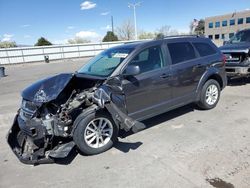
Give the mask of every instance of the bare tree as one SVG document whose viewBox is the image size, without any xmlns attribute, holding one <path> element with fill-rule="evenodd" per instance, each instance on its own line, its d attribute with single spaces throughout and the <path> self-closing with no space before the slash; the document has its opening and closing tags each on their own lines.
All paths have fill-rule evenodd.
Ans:
<svg viewBox="0 0 250 188">
<path fill-rule="evenodd" d="M 0 48 L 8 48 L 17 47 L 16 43 L 13 41 L 2 41 L 4 42 L 0 42 Z"/>
<path fill-rule="evenodd" d="M 155 33 L 151 32 L 147 32 L 142 30 L 142 31 L 139 32 L 139 37 L 137 38 L 142 39 L 154 39 L 155 37 Z"/>
<path fill-rule="evenodd" d="M 179 32 L 177 30 L 173 29 L 171 29 L 171 26 L 167 25 L 165 25 L 156 30 L 156 34 L 155 32 L 156 38 L 161 38 L 165 36 L 178 35 L 179 35 Z"/>
<path fill-rule="evenodd" d="M 167 25 L 165 25 L 163 26 L 156 30 L 158 31 L 156 31 L 159 35 L 159 33 L 165 35 L 163 36 L 167 36 L 169 33 L 171 29 L 171 26 Z"/>
<path fill-rule="evenodd" d="M 121 26 L 116 28 L 116 32 L 118 35 L 119 40 L 130 40 L 134 39 L 134 26 L 131 21 L 132 20 L 126 20 L 126 22 L 125 20 Z"/>
</svg>

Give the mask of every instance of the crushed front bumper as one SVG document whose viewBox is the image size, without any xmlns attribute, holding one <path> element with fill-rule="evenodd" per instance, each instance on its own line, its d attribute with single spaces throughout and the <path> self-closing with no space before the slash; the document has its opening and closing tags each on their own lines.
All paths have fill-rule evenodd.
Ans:
<svg viewBox="0 0 250 188">
<path fill-rule="evenodd" d="M 245 61 L 241 62 L 226 62 L 225 67 L 226 72 L 228 77 L 231 78 L 246 77 L 250 76 L 250 62 L 248 61 Z"/>
<path fill-rule="evenodd" d="M 226 70 L 227 76 L 232 77 L 245 77 L 250 75 L 250 67 L 248 66 L 245 67 L 241 66 L 226 66 Z"/>
<path fill-rule="evenodd" d="M 54 144 L 54 138 L 50 138 L 46 136 L 46 130 L 42 126 L 38 124 L 30 125 L 25 123 L 17 114 L 12 126 L 7 135 L 7 141 L 10 147 L 14 153 L 21 162 L 25 164 L 31 164 L 33 165 L 54 163 L 57 158 L 63 158 L 67 157 L 76 144 L 72 140 L 67 142 Z"/>
</svg>

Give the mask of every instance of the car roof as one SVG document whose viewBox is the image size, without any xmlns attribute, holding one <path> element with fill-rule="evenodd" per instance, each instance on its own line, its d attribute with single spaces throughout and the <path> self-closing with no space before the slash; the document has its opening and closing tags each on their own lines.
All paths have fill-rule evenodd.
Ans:
<svg viewBox="0 0 250 188">
<path fill-rule="evenodd" d="M 170 36 L 165 38 L 152 40 L 136 41 L 129 42 L 118 46 L 112 47 L 115 48 L 132 48 L 134 49 L 141 48 L 152 45 L 156 45 L 160 43 L 162 43 L 162 41 L 170 41 L 172 42 L 177 41 L 175 42 L 183 40 L 184 41 L 204 41 L 208 40 L 208 38 L 196 36 L 190 35 L 186 35 L 184 36 Z"/>
</svg>

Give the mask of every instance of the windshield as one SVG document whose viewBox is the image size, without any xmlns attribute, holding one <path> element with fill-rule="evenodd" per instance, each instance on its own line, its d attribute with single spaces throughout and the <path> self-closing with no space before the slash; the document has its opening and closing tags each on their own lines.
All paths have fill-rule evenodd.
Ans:
<svg viewBox="0 0 250 188">
<path fill-rule="evenodd" d="M 92 59 L 84 66 L 77 72 L 79 73 L 86 74 L 96 76 L 106 77 L 112 74 L 112 73 L 120 63 L 122 63 L 125 59 L 133 50 L 132 48 L 116 48 L 112 49 L 109 49 L 102 52 L 98 55 Z"/>
<path fill-rule="evenodd" d="M 244 30 L 246 31 L 241 31 L 237 33 L 231 38 L 230 43 L 235 43 L 246 42 L 250 42 L 250 30 Z"/>
</svg>

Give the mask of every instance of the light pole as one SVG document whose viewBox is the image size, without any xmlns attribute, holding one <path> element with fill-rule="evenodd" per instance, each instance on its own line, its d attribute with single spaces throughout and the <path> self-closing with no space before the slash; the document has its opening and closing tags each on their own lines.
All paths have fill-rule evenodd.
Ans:
<svg viewBox="0 0 250 188">
<path fill-rule="evenodd" d="M 136 7 L 141 5 L 140 1 L 139 3 L 133 3 L 135 4 L 129 3 L 128 6 L 129 8 L 133 8 L 134 14 L 134 28 L 135 36 L 135 40 L 137 40 L 137 30 L 136 15 Z"/>
<path fill-rule="evenodd" d="M 114 27 L 113 20 L 113 16 L 111 16 L 111 23 L 112 31 L 114 34 Z"/>
</svg>

